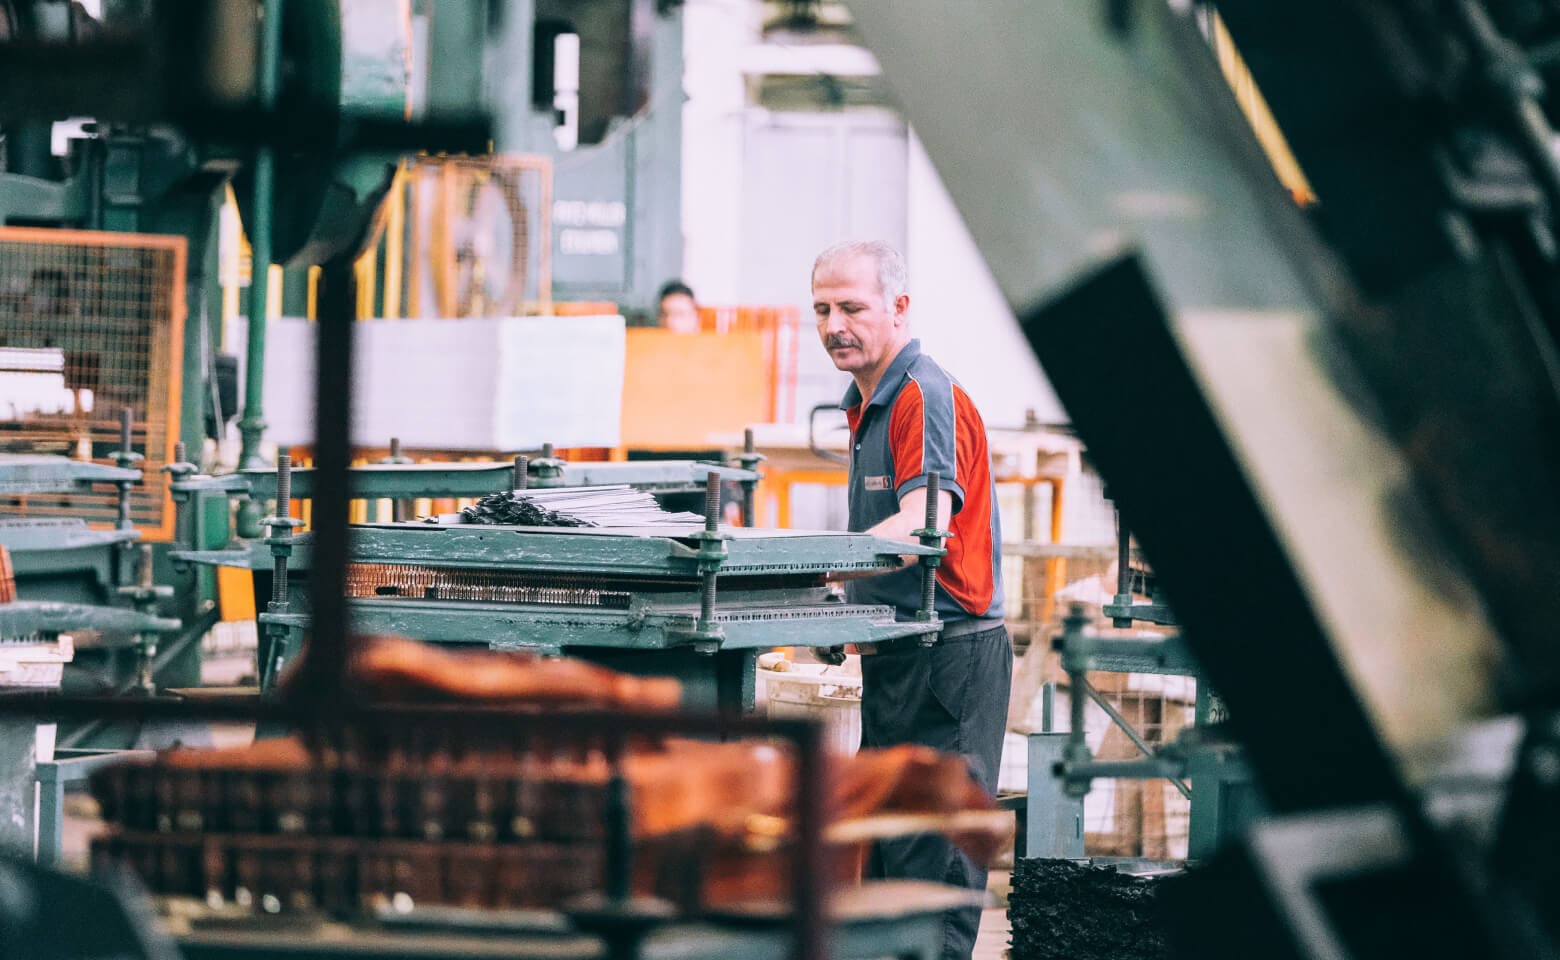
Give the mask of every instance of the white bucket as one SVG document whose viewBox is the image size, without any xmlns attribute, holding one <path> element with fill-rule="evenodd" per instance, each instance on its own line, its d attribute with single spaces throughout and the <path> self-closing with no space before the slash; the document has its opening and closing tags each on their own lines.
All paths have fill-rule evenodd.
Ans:
<svg viewBox="0 0 1560 960">
<path fill-rule="evenodd" d="M 861 734 L 861 705 L 862 685 L 859 656 L 851 655 L 839 666 L 817 663 L 803 663 L 786 660 L 782 654 L 772 653 L 758 657 L 755 705 L 772 718 L 808 717 L 820 720 L 824 726 L 824 744 L 830 752 L 848 756 L 858 751 Z"/>
</svg>

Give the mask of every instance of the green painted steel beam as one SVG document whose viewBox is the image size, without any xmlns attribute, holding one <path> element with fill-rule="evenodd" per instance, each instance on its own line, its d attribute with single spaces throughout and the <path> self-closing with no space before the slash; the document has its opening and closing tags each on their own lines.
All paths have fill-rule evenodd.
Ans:
<svg viewBox="0 0 1560 960">
<path fill-rule="evenodd" d="M 1183 676 L 1197 676 L 1200 672 L 1196 661 L 1188 647 L 1179 635 L 1168 635 L 1161 637 L 1127 637 L 1091 636 L 1087 643 L 1090 660 L 1090 670 L 1096 671 Z"/>
<path fill-rule="evenodd" d="M 121 633 L 174 633 L 182 627 L 178 619 L 159 617 L 124 608 L 44 601 L 15 601 L 0 605 L 0 637 L 20 637 L 40 633 L 66 633 L 78 630 L 90 630 Z"/>
<path fill-rule="evenodd" d="M 273 556 L 268 545 L 258 541 L 245 544 L 232 549 L 202 550 L 171 550 L 169 556 L 175 563 L 189 563 L 203 566 L 220 567 L 231 567 L 250 570 L 270 570 L 273 565 Z"/>
<path fill-rule="evenodd" d="M 348 602 L 354 630 L 364 634 L 403 636 L 430 643 L 484 644 L 495 649 L 533 649 L 555 653 L 577 647 L 629 650 L 664 650 L 688 647 L 696 642 L 691 632 L 698 618 L 697 604 L 632 611 L 579 607 L 450 601 L 366 600 Z M 877 643 L 931 633 L 938 625 L 895 621 L 892 607 L 825 604 L 806 606 L 737 605 L 717 607 L 715 620 L 725 635 L 717 642 L 720 650 L 766 649 L 785 646 L 830 647 L 853 643 Z M 306 630 L 311 619 L 307 613 L 260 614 L 259 622 L 281 624 L 296 632 Z"/>
</svg>

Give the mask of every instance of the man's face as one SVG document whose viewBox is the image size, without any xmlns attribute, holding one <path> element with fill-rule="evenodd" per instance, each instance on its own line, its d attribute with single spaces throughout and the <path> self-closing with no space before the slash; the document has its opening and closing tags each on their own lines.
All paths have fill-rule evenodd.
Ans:
<svg viewBox="0 0 1560 960">
<path fill-rule="evenodd" d="M 686 294 L 674 293 L 660 299 L 658 319 L 660 325 L 667 330 L 678 333 L 698 333 L 701 327 L 696 304 L 692 298 Z"/>
<path fill-rule="evenodd" d="M 889 362 L 901 344 L 909 298 L 901 294 L 891 307 L 884 301 L 876 264 L 871 257 L 862 256 L 819 268 L 813 279 L 814 308 L 819 336 L 835 366 L 840 370 L 852 373 L 872 369 Z"/>
</svg>

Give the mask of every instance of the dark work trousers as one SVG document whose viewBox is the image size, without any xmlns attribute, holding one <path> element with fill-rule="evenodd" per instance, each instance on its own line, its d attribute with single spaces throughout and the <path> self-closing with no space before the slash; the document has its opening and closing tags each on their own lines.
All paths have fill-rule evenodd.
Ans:
<svg viewBox="0 0 1560 960">
<path fill-rule="evenodd" d="M 1005 731 L 1013 661 L 1011 644 L 1005 627 L 941 640 L 929 649 L 913 639 L 862 657 L 862 748 L 879 748 L 911 743 L 965 756 L 972 778 L 995 796 Z M 940 835 L 926 834 L 876 843 L 867 870 L 873 878 L 928 880 L 985 891 L 987 873 Z M 973 907 L 950 911 L 944 917 L 943 960 L 967 960 L 971 955 L 982 911 Z"/>
</svg>

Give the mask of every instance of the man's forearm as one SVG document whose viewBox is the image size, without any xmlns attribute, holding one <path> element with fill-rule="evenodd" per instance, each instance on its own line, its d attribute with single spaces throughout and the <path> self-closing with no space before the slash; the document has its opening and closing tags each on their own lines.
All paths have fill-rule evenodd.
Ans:
<svg viewBox="0 0 1560 960">
<path fill-rule="evenodd" d="M 900 511 L 866 531 L 881 538 L 911 542 L 918 542 L 918 538 L 911 532 L 924 528 L 926 520 L 926 508 L 925 487 L 910 491 L 900 499 Z M 952 515 L 952 494 L 946 491 L 939 491 L 937 528 L 946 530 Z"/>
</svg>

